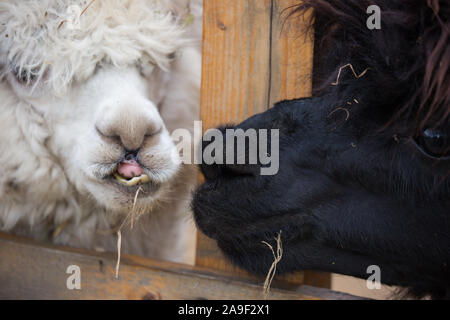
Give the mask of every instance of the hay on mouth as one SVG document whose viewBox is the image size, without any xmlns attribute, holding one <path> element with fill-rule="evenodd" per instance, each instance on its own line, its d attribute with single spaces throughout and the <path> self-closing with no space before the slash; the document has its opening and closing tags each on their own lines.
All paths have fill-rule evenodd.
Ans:
<svg viewBox="0 0 450 320">
<path fill-rule="evenodd" d="M 121 238 L 122 240 L 121 232 L 120 228 L 117 232 L 117 238 L 118 236 L 117 245 L 117 261 L 115 271 L 115 276 L 117 280 L 119 277 L 119 273 L 121 254 Z"/>
</svg>

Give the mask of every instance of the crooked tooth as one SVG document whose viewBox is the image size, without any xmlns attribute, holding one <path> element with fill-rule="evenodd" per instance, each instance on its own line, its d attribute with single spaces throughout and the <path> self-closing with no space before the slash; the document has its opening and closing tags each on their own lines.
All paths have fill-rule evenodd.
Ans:
<svg viewBox="0 0 450 320">
<path fill-rule="evenodd" d="M 124 178 L 117 173 L 114 173 L 114 178 L 122 184 L 128 186 L 134 186 L 140 184 L 145 184 L 150 182 L 150 178 L 148 175 L 144 174 L 138 177 L 134 177 L 133 179 L 129 180 L 124 179 Z"/>
</svg>

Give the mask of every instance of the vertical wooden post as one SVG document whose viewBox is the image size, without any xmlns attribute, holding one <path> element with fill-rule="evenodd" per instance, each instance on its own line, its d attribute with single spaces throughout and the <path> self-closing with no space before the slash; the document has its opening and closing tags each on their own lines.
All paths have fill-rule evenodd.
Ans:
<svg viewBox="0 0 450 320">
<path fill-rule="evenodd" d="M 201 116 L 204 130 L 226 123 L 237 123 L 254 114 L 265 111 L 277 101 L 311 96 L 312 87 L 313 41 L 312 35 L 303 33 L 302 20 L 298 18 L 286 19 L 289 8 L 299 3 L 299 0 L 235 0 L 231 1 L 215 0 L 204 0 L 203 24 L 203 59 L 201 105 Z M 243 277 L 251 277 L 247 273 L 231 266 L 224 258 L 213 241 L 199 233 L 196 264 L 202 266 L 222 271 L 230 271 Z M 289 282 L 304 283 L 303 272 L 283 279 Z"/>
<path fill-rule="evenodd" d="M 271 39 L 271 61 L 270 92 L 269 107 L 273 106 L 273 104 L 282 100 L 289 100 L 311 96 L 312 86 L 313 48 L 314 46 L 313 33 L 306 34 L 305 17 L 293 16 L 289 16 L 289 14 L 295 6 L 299 4 L 300 0 L 277 0 L 272 2 Z"/>
<path fill-rule="evenodd" d="M 201 116 L 204 129 L 226 123 L 238 122 L 256 113 L 265 111 L 269 107 L 270 67 L 271 0 L 237 0 L 232 1 L 214 0 L 205 0 L 204 4 L 202 90 L 201 97 Z"/>
</svg>

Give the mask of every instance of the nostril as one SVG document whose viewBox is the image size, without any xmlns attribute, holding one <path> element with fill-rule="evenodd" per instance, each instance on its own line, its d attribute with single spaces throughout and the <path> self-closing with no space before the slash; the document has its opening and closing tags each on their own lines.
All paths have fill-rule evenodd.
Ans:
<svg viewBox="0 0 450 320">
<path fill-rule="evenodd" d="M 161 125 L 156 127 L 154 126 L 149 127 L 145 135 L 145 137 L 151 137 L 155 136 L 159 134 L 163 131 L 163 126 Z"/>
<path fill-rule="evenodd" d="M 224 165 L 222 172 L 223 170 L 224 174 L 227 174 L 233 176 L 256 176 L 259 172 L 259 166 L 257 165 L 245 164 L 233 164 L 231 165 Z"/>
<path fill-rule="evenodd" d="M 135 160 L 136 160 L 138 156 L 139 150 L 133 150 L 131 151 L 127 150 L 125 155 L 124 160 L 128 161 Z"/>
<path fill-rule="evenodd" d="M 113 141 L 117 143 L 121 144 L 121 140 L 120 136 L 110 132 L 109 131 L 100 129 L 98 126 L 95 126 L 95 129 L 98 135 L 103 138 L 108 140 L 109 141 Z"/>
<path fill-rule="evenodd" d="M 120 118 L 120 120 L 116 119 L 112 120 L 105 116 L 95 124 L 95 130 L 100 137 L 108 143 L 113 143 L 122 145 L 126 150 L 135 150 L 140 148 L 145 142 L 152 141 L 151 138 L 156 136 L 163 132 L 164 126 L 143 116 L 139 118 L 136 116 L 133 117 L 129 116 L 128 118 L 124 117 Z"/>
</svg>

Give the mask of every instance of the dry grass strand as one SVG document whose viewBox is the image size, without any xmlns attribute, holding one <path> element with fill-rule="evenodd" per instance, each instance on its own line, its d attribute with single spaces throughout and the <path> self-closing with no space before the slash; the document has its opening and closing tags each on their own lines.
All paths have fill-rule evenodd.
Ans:
<svg viewBox="0 0 450 320">
<path fill-rule="evenodd" d="M 331 83 L 331 85 L 336 86 L 340 83 L 339 82 L 341 75 L 342 71 L 346 68 L 350 68 L 353 74 L 357 79 L 362 77 L 366 74 L 369 69 L 370 68 L 366 68 L 362 73 L 358 75 L 355 71 L 353 66 L 350 63 L 340 67 L 339 70 L 336 81 L 337 82 Z"/>
<path fill-rule="evenodd" d="M 121 254 L 121 242 L 122 238 L 121 234 L 121 230 L 119 229 L 117 232 L 117 238 L 118 236 L 117 243 L 117 261 L 115 271 L 115 276 L 117 280 L 119 277 L 119 273 Z"/>
<path fill-rule="evenodd" d="M 342 111 L 346 112 L 346 117 L 345 121 L 348 121 L 350 117 L 350 112 L 347 108 L 339 107 L 335 109 L 332 112 L 331 111 L 327 117 L 328 118 L 330 118 L 332 115 L 338 111 Z"/>
<path fill-rule="evenodd" d="M 93 0 L 81 11 L 80 16 L 81 17 L 87 10 L 96 0 Z M 65 22 L 66 24 L 67 20 L 62 20 L 64 21 L 61 21 L 57 28 L 58 31 L 64 24 Z M 47 12 L 46 13 L 47 15 Z"/>
<path fill-rule="evenodd" d="M 135 195 L 133 203 L 132 209 L 125 219 L 124 220 L 118 229 L 117 234 L 118 239 L 117 240 L 117 253 L 116 274 L 116 279 L 118 279 L 119 275 L 120 262 L 121 256 L 121 244 L 122 238 L 121 231 L 122 229 L 125 225 L 129 217 L 131 220 L 131 227 L 130 225 L 131 230 L 133 230 L 136 212 L 136 205 L 139 194 L 142 190 L 142 189 L 143 188 L 139 187 Z M 140 215 L 139 213 L 138 218 Z"/>
<path fill-rule="evenodd" d="M 272 252 L 274 259 L 274 260 L 269 270 L 264 283 L 263 290 L 264 298 L 267 299 L 270 293 L 270 288 L 276 273 L 276 269 L 279 262 L 281 261 L 283 253 L 282 243 L 281 239 L 281 235 L 282 231 L 280 231 L 275 239 L 277 246 L 276 253 L 272 245 L 265 241 L 262 241 L 262 243 L 268 246 Z"/>
</svg>

